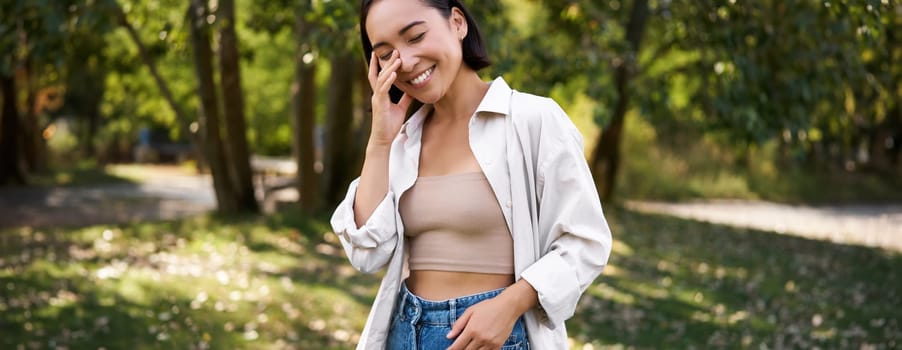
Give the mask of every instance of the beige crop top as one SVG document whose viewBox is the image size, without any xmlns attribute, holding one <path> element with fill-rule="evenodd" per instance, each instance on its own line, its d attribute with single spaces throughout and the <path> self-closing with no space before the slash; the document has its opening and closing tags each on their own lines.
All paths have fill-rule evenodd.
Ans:
<svg viewBox="0 0 902 350">
<path fill-rule="evenodd" d="M 513 241 L 500 207 L 485 175 L 482 171 L 442 176 L 419 177 L 414 185 L 400 199 L 399 210 L 408 240 L 409 256 L 408 265 L 410 270 L 432 270 L 502 274 L 513 274 Z"/>
</svg>

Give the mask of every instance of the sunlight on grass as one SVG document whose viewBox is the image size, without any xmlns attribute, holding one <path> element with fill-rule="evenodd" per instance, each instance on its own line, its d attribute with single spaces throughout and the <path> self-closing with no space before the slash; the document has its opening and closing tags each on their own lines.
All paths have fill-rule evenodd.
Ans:
<svg viewBox="0 0 902 350">
<path fill-rule="evenodd" d="M 617 242 L 607 270 L 580 302 L 576 316 L 567 323 L 575 348 L 609 349 L 626 344 L 630 348 L 719 348 L 723 347 L 858 348 L 862 347 L 891 348 L 898 345 L 902 335 L 900 314 L 891 311 L 901 308 L 902 257 L 898 254 L 877 249 L 848 246 L 779 235 L 609 209 L 614 237 L 632 250 L 617 249 Z"/>
<path fill-rule="evenodd" d="M 612 254 L 615 254 L 625 256 L 630 256 L 634 254 L 634 250 L 629 246 L 623 243 L 623 241 L 615 240 L 612 246 Z"/>
<path fill-rule="evenodd" d="M 376 282 L 373 276 L 359 276 L 333 255 L 322 255 L 316 251 L 340 251 L 328 242 L 311 242 L 292 227 L 272 227 L 261 219 L 222 220 L 204 216 L 175 222 L 146 223 L 115 227 L 97 226 L 78 229 L 40 231 L 21 229 L 4 231 L 0 265 L 0 285 L 5 286 L 10 297 L 3 297 L 4 316 L 0 316 L 0 326 L 18 331 L 0 341 L 2 347 L 31 347 L 35 340 L 73 348 L 153 348 L 167 344 L 181 348 L 250 348 L 345 349 L 358 339 L 374 289 L 351 288 L 348 284 L 351 279 L 370 286 Z"/>
<path fill-rule="evenodd" d="M 0 231 L 0 325 L 5 330 L 1 348 L 43 348 L 49 345 L 68 348 L 317 349 L 351 349 L 358 339 L 378 286 L 378 275 L 361 274 L 351 268 L 326 222 L 286 213 L 270 217 L 221 218 L 204 216 L 176 221 L 40 230 L 21 228 Z M 607 210 L 615 237 L 614 251 L 606 270 L 580 301 L 576 315 L 567 323 L 573 349 L 766 347 L 813 348 L 894 348 L 902 338 L 899 315 L 902 277 L 902 257 L 895 253 L 635 213 L 611 207 Z"/>
<path fill-rule="evenodd" d="M 631 294 L 626 293 L 611 287 L 602 283 L 596 286 L 588 292 L 598 297 L 605 300 L 609 300 L 616 303 L 620 304 L 631 305 L 635 303 L 635 297 Z"/>
<path fill-rule="evenodd" d="M 93 161 L 82 161 L 77 164 L 66 166 L 58 165 L 48 170 L 40 172 L 35 172 L 28 174 L 28 182 L 30 186 L 43 187 L 52 187 L 63 186 L 65 187 L 131 183 L 134 180 L 119 175 L 104 168 L 100 167 Z"/>
<path fill-rule="evenodd" d="M 766 200 L 788 203 L 822 203 L 874 201 L 902 201 L 902 183 L 891 177 L 878 174 L 861 172 L 849 172 L 839 169 L 810 169 L 802 165 L 780 165 L 775 162 L 777 147 L 775 142 L 766 143 L 749 150 L 749 161 L 738 161 L 736 150 L 728 149 L 712 135 L 699 135 L 695 137 L 682 135 L 682 139 L 668 140 L 658 135 L 656 127 L 644 117 L 632 111 L 626 116 L 629 121 L 624 130 L 623 142 L 622 171 L 619 175 L 617 192 L 620 198 L 664 200 L 709 199 L 729 198 L 734 199 Z M 597 129 L 593 125 L 578 124 L 585 135 L 592 133 Z M 586 138 L 594 140 L 594 135 Z"/>
</svg>

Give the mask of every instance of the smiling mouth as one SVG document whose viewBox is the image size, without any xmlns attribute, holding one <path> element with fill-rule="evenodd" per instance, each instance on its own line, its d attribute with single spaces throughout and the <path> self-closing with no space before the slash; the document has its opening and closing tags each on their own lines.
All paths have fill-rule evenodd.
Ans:
<svg viewBox="0 0 902 350">
<path fill-rule="evenodd" d="M 410 83 L 410 84 L 416 86 L 421 84 L 425 82 L 431 75 L 434 72 L 435 66 L 432 66 L 432 67 L 428 69 L 424 72 L 415 78 L 407 82 Z"/>
</svg>

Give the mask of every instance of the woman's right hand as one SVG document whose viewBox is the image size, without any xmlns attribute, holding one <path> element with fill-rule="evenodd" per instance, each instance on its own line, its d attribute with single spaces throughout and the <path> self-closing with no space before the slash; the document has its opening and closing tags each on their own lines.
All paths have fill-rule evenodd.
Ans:
<svg viewBox="0 0 902 350">
<path fill-rule="evenodd" d="M 379 62 L 374 51 L 371 55 L 368 77 L 373 93 L 371 101 L 373 117 L 370 144 L 388 147 L 399 131 L 404 122 L 406 112 L 413 99 L 405 93 L 396 105 L 391 100 L 389 94 L 390 89 L 397 78 L 397 71 L 401 64 L 401 60 L 398 51 L 394 49 L 386 67 L 379 71 Z"/>
</svg>

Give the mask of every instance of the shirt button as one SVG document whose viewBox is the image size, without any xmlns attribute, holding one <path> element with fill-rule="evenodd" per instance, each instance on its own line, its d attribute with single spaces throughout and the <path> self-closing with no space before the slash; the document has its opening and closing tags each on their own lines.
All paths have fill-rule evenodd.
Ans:
<svg viewBox="0 0 902 350">
<path fill-rule="evenodd" d="M 512 207 L 512 203 L 511 201 L 507 201 L 506 206 L 506 207 L 510 208 Z"/>
</svg>

